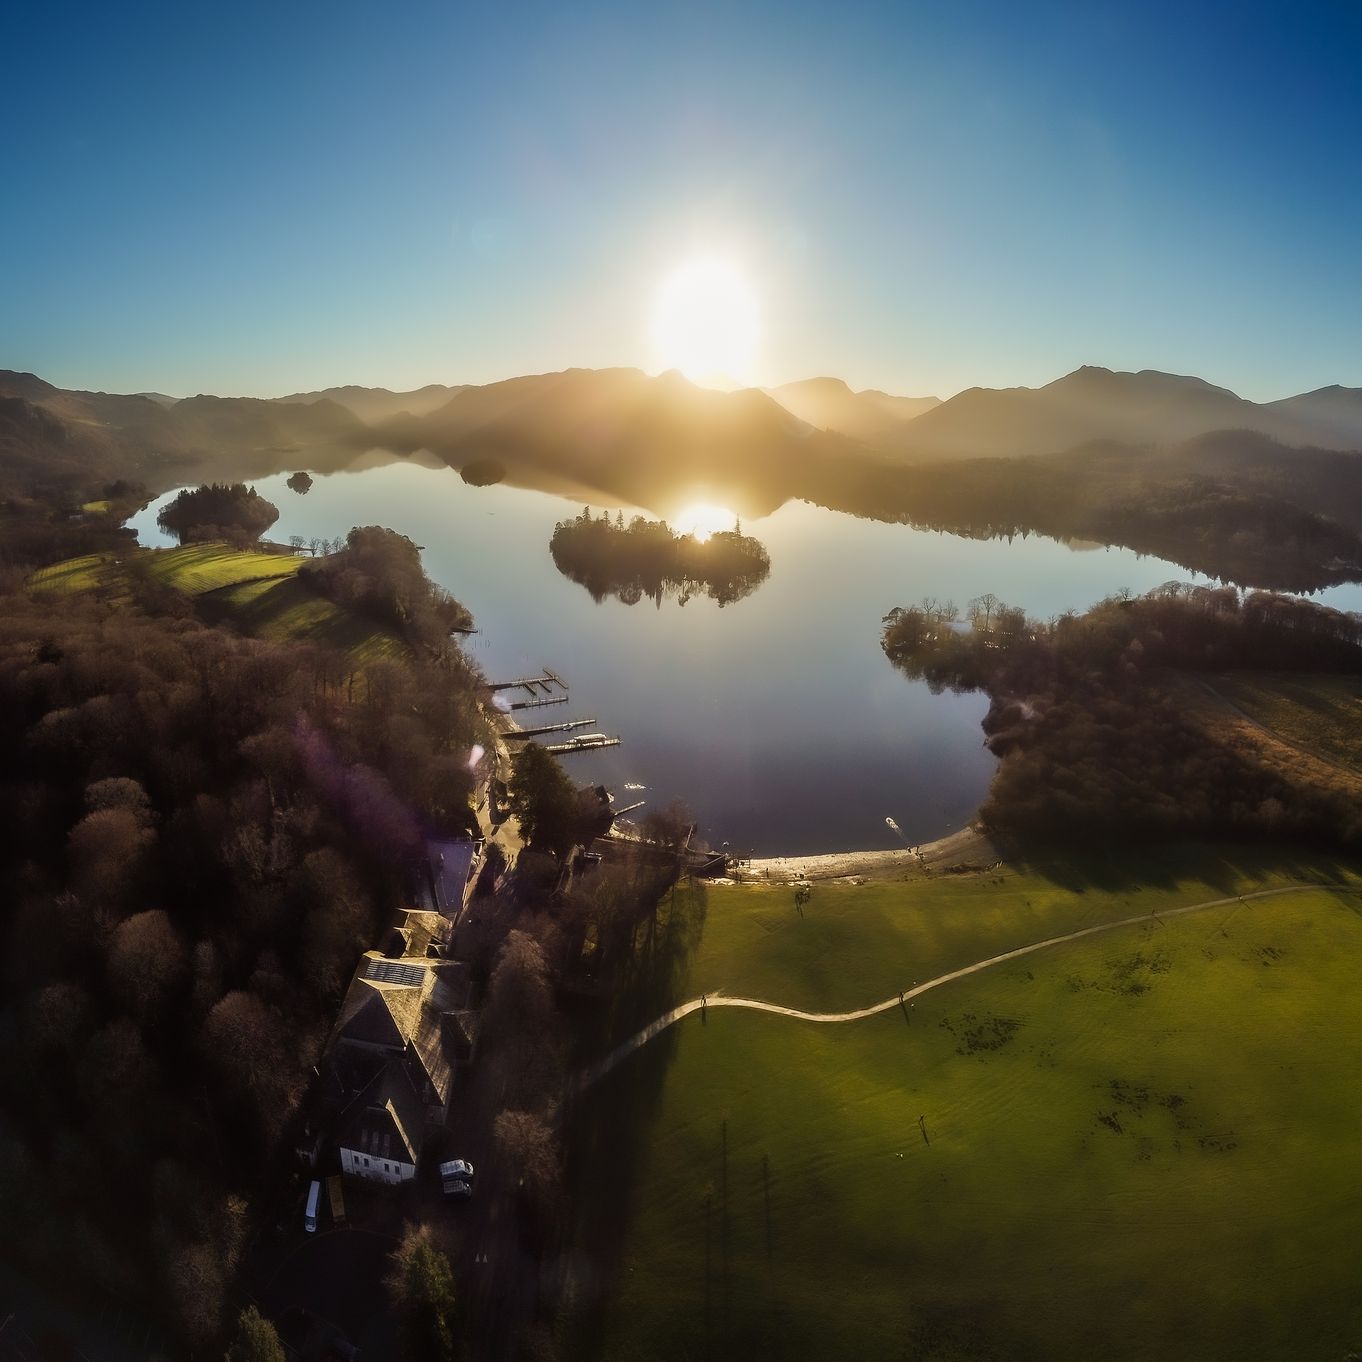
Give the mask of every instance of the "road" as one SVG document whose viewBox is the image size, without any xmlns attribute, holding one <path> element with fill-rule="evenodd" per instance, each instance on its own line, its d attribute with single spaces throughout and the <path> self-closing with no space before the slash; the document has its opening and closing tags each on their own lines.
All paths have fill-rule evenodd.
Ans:
<svg viewBox="0 0 1362 1362">
<path fill-rule="evenodd" d="M 816 1013 L 755 999 L 727 996 L 719 992 L 692 999 L 668 1011 L 578 1075 L 572 1089 L 577 1092 L 597 1082 L 652 1039 L 687 1016 L 707 1008 L 732 1007 L 765 1012 L 814 1023 L 831 1024 L 851 1022 L 889 1011 L 945 984 L 1049 948 L 1126 927 L 1173 918 L 1218 907 L 1244 903 L 1312 889 L 1329 889 L 1339 892 L 1361 893 L 1362 891 L 1325 882 L 1305 882 L 1210 900 L 1154 913 L 1146 913 L 1052 937 L 1010 950 L 943 974 L 869 1006 L 852 1011 L 837 1013 Z"/>
</svg>

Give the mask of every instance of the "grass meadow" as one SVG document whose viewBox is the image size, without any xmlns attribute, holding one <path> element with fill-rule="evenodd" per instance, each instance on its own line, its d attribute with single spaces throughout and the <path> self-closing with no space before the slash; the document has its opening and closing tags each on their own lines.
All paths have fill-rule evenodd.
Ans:
<svg viewBox="0 0 1362 1362">
<path fill-rule="evenodd" d="M 867 1004 L 920 980 L 1030 940 L 1139 913 L 1309 879 L 1334 885 L 1132 926 L 1040 952 L 928 992 L 912 1008 L 838 1026 L 725 1009 L 691 1016 L 619 1067 L 584 1099 L 575 1176 L 603 1188 L 598 1215 L 623 1242 L 617 1259 L 595 1262 L 603 1305 L 581 1311 L 578 1353 L 612 1358 L 947 1359 L 1339 1359 L 1362 1340 L 1355 1246 L 1362 1229 L 1356 1134 L 1362 1127 L 1361 899 L 1357 874 L 1321 860 L 1276 865 L 1241 852 L 1182 851 L 1151 860 L 1145 885 L 1102 867 L 849 886 L 818 885 L 801 920 L 787 888 L 711 887 L 683 994 L 716 989 L 824 1011 Z"/>
<path fill-rule="evenodd" d="M 303 641 L 341 649 L 360 663 L 409 657 L 407 645 L 392 632 L 312 592 L 296 575 L 305 560 L 296 555 L 234 549 L 219 542 L 164 549 L 136 550 L 131 559 L 158 582 L 193 598 L 204 617 L 214 622 L 230 621 L 247 634 L 274 641 Z M 42 568 L 29 580 L 33 589 L 58 593 L 103 590 L 115 598 L 126 593 L 126 566 L 111 555 L 89 555 Z"/>
<path fill-rule="evenodd" d="M 1336 675 L 1304 676 L 1297 674 L 1254 674 L 1215 677 L 1215 689 L 1253 718 L 1287 740 L 1362 772 L 1362 678 Z"/>
</svg>

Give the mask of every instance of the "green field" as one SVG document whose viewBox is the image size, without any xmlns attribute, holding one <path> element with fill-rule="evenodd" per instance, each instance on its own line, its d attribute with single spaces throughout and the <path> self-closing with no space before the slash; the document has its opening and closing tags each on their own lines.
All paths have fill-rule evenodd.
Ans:
<svg viewBox="0 0 1362 1362">
<path fill-rule="evenodd" d="M 223 544 L 190 544 L 178 548 L 142 551 L 137 559 L 153 576 L 167 585 L 193 597 L 244 582 L 292 577 L 305 560 L 295 555 L 233 549 Z"/>
<path fill-rule="evenodd" d="M 609 1264 L 605 1314 L 585 1316 L 576 1351 L 613 1358 L 1341 1359 L 1362 1340 L 1355 1247 L 1362 1225 L 1356 1134 L 1362 1127 L 1361 897 L 1359 876 L 1318 861 L 1271 868 L 1240 856 L 1205 856 L 1201 871 L 1175 855 L 1152 867 L 1157 887 L 1062 885 L 1037 873 L 858 887 L 818 886 L 801 921 L 786 889 L 711 888 L 690 984 L 826 1011 L 870 1003 L 908 984 L 1036 938 L 1137 913 L 1305 879 L 1330 878 L 1338 885 L 1146 922 L 1043 951 L 926 993 L 912 1009 L 836 1026 L 717 1008 L 686 1019 L 591 1090 L 581 1128 L 624 1135 L 581 1147 L 573 1175 L 602 1189 L 598 1243 L 623 1236 L 622 1260 Z"/>
<path fill-rule="evenodd" d="M 116 596 L 126 592 L 127 574 L 132 566 L 164 585 L 194 598 L 205 617 L 213 621 L 229 621 L 248 634 L 274 641 L 305 641 L 345 650 L 359 662 L 408 657 L 407 645 L 390 631 L 313 593 L 295 576 L 305 560 L 295 555 L 233 549 L 219 542 L 156 550 L 138 549 L 124 562 L 109 555 L 91 555 L 48 566 L 33 574 L 29 584 L 36 590 L 60 593 L 102 589 Z"/>
<path fill-rule="evenodd" d="M 93 554 L 70 559 L 38 569 L 29 579 L 29 585 L 36 590 L 61 594 L 72 592 L 94 590 L 107 583 L 117 572 L 113 559 L 109 555 Z"/>
<path fill-rule="evenodd" d="M 1362 678 L 1333 675 L 1305 676 L 1297 674 L 1259 674 L 1215 677 L 1214 689 L 1257 721 L 1285 739 L 1329 759 L 1362 771 Z"/>
<path fill-rule="evenodd" d="M 86 555 L 38 569 L 30 579 L 30 585 L 37 590 L 59 592 L 90 590 L 99 586 L 116 587 L 127 569 L 134 564 L 163 584 L 193 596 L 249 581 L 293 576 L 304 561 L 293 555 L 235 550 L 223 544 L 192 544 L 170 549 L 136 549 L 122 559 L 110 554 Z"/>
<path fill-rule="evenodd" d="M 248 581 L 213 592 L 203 603 L 210 614 L 220 611 L 254 636 L 277 641 L 300 641 L 337 648 L 348 652 L 360 663 L 381 659 L 401 659 L 411 655 L 407 645 L 396 635 L 314 593 L 292 576 L 285 579 Z"/>
</svg>

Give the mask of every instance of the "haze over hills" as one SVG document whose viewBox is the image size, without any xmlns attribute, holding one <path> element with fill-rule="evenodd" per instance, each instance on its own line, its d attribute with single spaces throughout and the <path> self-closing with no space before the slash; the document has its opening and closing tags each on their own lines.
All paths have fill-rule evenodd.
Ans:
<svg viewBox="0 0 1362 1362">
<path fill-rule="evenodd" d="M 720 492 L 743 515 L 763 511 L 838 476 L 876 476 L 875 470 L 979 458 L 1051 455 L 1115 444 L 1133 449 L 1164 448 L 1218 432 L 1252 432 L 1288 449 L 1362 450 L 1362 389 L 1331 387 L 1260 405 L 1195 377 L 1083 367 L 1038 389 L 970 389 L 945 401 L 852 390 L 838 378 L 813 379 L 772 389 L 723 392 L 697 386 L 676 372 L 652 376 L 635 369 L 572 370 L 513 378 L 481 386 L 430 385 L 412 392 L 345 386 L 276 399 L 199 395 L 174 401 L 157 394 L 124 395 L 59 389 L 32 374 L 0 372 L 0 472 L 8 485 L 32 477 L 132 477 L 156 492 L 193 479 L 256 477 L 290 467 L 333 472 L 383 449 L 393 456 L 432 455 L 458 468 L 478 458 L 498 461 L 511 481 L 638 504 L 666 514 L 680 497 Z"/>
<path fill-rule="evenodd" d="M 1362 403 L 1350 389 L 1326 390 L 1261 405 L 1198 378 L 1147 370 L 1132 373 L 1085 366 L 1040 388 L 969 389 L 899 427 L 892 438 L 896 446 L 921 458 L 1012 456 L 1061 452 L 1092 441 L 1114 441 L 1139 445 L 1175 442 L 1219 430 L 1246 430 L 1265 435 L 1289 445 L 1342 449 L 1362 448 Z M 1344 396 L 1336 398 L 1321 395 L 1336 391 Z"/>
<path fill-rule="evenodd" d="M 1279 413 L 1290 422 L 1324 433 L 1333 433 L 1341 449 L 1357 447 L 1358 433 L 1362 431 L 1362 389 L 1333 385 L 1267 404 L 1268 408 Z"/>
<path fill-rule="evenodd" d="M 897 428 L 939 405 L 942 400 L 936 397 L 897 397 L 875 390 L 853 391 L 841 378 L 819 377 L 765 389 L 767 394 L 804 422 L 818 429 L 836 432 L 865 442 L 876 442 L 893 433 Z"/>
<path fill-rule="evenodd" d="M 296 404 L 313 404 L 322 400 L 334 401 L 351 412 L 361 420 L 370 423 L 389 419 L 404 414 L 415 416 L 425 415 L 441 406 L 466 385 L 448 385 L 433 383 L 416 390 L 396 392 L 384 388 L 355 385 L 343 385 L 312 392 L 291 394 L 274 400 L 281 403 Z"/>
<path fill-rule="evenodd" d="M 723 488 L 735 509 L 747 515 L 771 509 L 787 495 L 767 490 L 787 485 L 800 468 L 857 451 L 846 438 L 814 430 L 760 390 L 717 391 L 697 386 L 675 371 L 652 377 L 637 369 L 577 369 L 466 388 L 425 418 L 395 420 L 374 428 L 377 439 L 399 450 L 429 449 L 456 466 L 476 457 L 502 460 L 512 478 L 532 472 L 542 487 L 545 478 L 565 478 L 578 487 L 663 510 L 676 496 L 698 496 L 708 488 Z"/>
<path fill-rule="evenodd" d="M 200 395 L 167 404 L 155 397 L 59 389 L 32 374 L 0 371 L 0 486 L 28 479 L 133 478 L 156 492 L 197 477 L 251 477 L 264 475 L 305 458 L 315 467 L 336 467 L 371 442 L 366 425 L 347 409 L 328 399 L 305 405 L 279 404 L 265 399 Z"/>
</svg>

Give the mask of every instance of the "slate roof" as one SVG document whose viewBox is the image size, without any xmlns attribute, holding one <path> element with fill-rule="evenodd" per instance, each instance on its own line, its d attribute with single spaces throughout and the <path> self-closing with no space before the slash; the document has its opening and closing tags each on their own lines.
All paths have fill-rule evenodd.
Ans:
<svg viewBox="0 0 1362 1362">
<path fill-rule="evenodd" d="M 372 1158 L 401 1161 L 414 1165 L 418 1163 L 424 1138 L 425 1112 L 423 1103 L 402 1062 L 390 1059 L 358 1095 L 343 1114 L 338 1134 L 338 1146 Z"/>
<path fill-rule="evenodd" d="M 447 916 L 457 917 L 463 906 L 463 898 L 472 867 L 481 849 L 481 843 L 467 838 L 454 840 L 429 840 L 426 845 L 428 878 L 421 897 L 432 907 Z"/>
<path fill-rule="evenodd" d="M 362 977 L 362 972 L 352 983 L 343 1003 L 333 1036 L 334 1041 L 348 1041 L 398 1050 L 403 1049 L 418 1025 L 421 1006 L 422 988 L 390 984 Z M 367 956 L 361 960 L 360 972 L 369 964 Z"/>
<path fill-rule="evenodd" d="M 471 1061 L 476 1046 L 479 1017 L 477 1012 L 465 1008 L 442 1014 L 442 1024 L 445 1036 L 446 1050 L 456 1062 L 467 1063 Z"/>
</svg>

